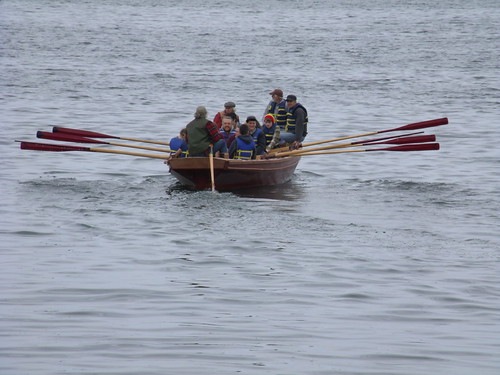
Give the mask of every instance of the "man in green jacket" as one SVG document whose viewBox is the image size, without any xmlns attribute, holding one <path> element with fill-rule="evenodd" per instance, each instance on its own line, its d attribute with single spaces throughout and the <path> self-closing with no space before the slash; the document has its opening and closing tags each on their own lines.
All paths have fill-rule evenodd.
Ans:
<svg viewBox="0 0 500 375">
<path fill-rule="evenodd" d="M 210 150 L 210 146 L 213 145 L 213 153 L 217 155 L 224 154 L 224 157 L 228 156 L 227 145 L 215 124 L 207 119 L 207 109 L 203 106 L 198 106 L 194 115 L 195 119 L 186 126 L 187 134 L 186 140 L 188 144 L 189 156 L 208 156 Z"/>
</svg>

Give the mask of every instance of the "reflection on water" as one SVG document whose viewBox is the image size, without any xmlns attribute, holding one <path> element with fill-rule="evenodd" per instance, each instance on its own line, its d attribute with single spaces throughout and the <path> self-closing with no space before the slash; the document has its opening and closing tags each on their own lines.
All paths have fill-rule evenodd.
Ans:
<svg viewBox="0 0 500 375">
<path fill-rule="evenodd" d="M 243 198 L 271 199 L 275 200 L 292 201 L 302 200 L 305 195 L 305 187 L 303 182 L 298 180 L 292 179 L 292 180 L 284 184 L 254 188 L 232 190 L 234 191 L 228 192 L 237 196 Z M 197 192 L 198 190 L 186 187 L 178 181 L 167 187 L 166 192 L 168 196 L 179 192 Z"/>
<path fill-rule="evenodd" d="M 237 196 L 245 198 L 252 198 L 269 199 L 289 201 L 294 201 L 301 200 L 304 196 L 304 186 L 298 181 L 292 180 L 283 184 L 264 187 L 255 188 L 247 189 L 240 189 L 232 192 Z"/>
</svg>

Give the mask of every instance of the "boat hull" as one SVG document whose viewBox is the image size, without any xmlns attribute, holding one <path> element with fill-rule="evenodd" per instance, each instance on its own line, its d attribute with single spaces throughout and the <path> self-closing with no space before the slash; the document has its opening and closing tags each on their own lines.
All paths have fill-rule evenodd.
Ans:
<svg viewBox="0 0 500 375">
<path fill-rule="evenodd" d="M 218 158 L 214 158 L 214 170 L 215 188 L 219 191 L 224 191 L 281 184 L 290 180 L 300 160 L 300 156 L 291 156 L 282 158 L 255 160 L 239 160 Z M 170 173 L 174 176 L 184 185 L 190 188 L 197 189 L 211 189 L 211 183 L 209 157 L 191 157 L 189 158 L 178 158 L 170 160 Z"/>
</svg>

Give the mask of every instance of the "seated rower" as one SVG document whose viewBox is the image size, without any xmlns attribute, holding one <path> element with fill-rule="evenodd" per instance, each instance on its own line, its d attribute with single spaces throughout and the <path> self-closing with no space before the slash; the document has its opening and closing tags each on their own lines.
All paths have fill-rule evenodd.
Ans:
<svg viewBox="0 0 500 375">
<path fill-rule="evenodd" d="M 286 106 L 288 110 L 285 131 L 281 133 L 281 145 L 291 144 L 292 149 L 300 147 L 301 142 L 304 140 L 307 134 L 308 116 L 306 108 L 301 104 L 297 102 L 297 97 L 294 95 L 288 95 L 286 99 Z"/>
<path fill-rule="evenodd" d="M 180 132 L 179 136 L 175 137 L 171 139 L 169 144 L 172 151 L 171 156 L 174 158 L 183 158 L 188 156 L 188 145 L 186 141 L 186 137 L 187 133 L 186 128 L 182 128 Z"/>
<path fill-rule="evenodd" d="M 231 144 L 229 150 L 229 155 L 231 159 L 250 160 L 256 158 L 256 147 L 253 138 L 249 133 L 249 128 L 247 124 L 242 124 L 239 128 L 239 134 Z"/>
<path fill-rule="evenodd" d="M 203 156 L 208 156 L 211 149 L 214 155 L 224 154 L 224 157 L 227 157 L 227 146 L 216 125 L 207 119 L 207 109 L 203 106 L 198 106 L 194 115 L 195 119 L 186 126 L 187 133 L 186 138 L 188 145 L 189 155 L 190 157 Z"/>
<path fill-rule="evenodd" d="M 224 105 L 224 110 L 217 113 L 214 118 L 213 123 L 218 127 L 216 128 L 220 129 L 222 125 L 222 121 L 223 117 L 228 116 L 228 115 L 233 116 L 233 113 L 236 118 L 236 120 L 239 124 L 239 116 L 236 114 L 235 109 L 236 105 L 235 103 L 230 101 L 231 102 L 226 102 Z"/>
<path fill-rule="evenodd" d="M 237 127 L 234 132 L 229 138 L 227 142 L 229 143 L 229 147 L 235 139 L 240 135 L 240 131 L 239 127 Z"/>
<path fill-rule="evenodd" d="M 231 143 L 230 139 L 233 134 L 234 136 L 235 130 L 233 124 L 232 118 L 229 116 L 225 116 L 222 120 L 222 126 L 220 130 L 220 132 L 224 139 L 226 143 L 227 147 L 229 147 Z"/>
<path fill-rule="evenodd" d="M 246 120 L 246 124 L 248 125 L 249 129 L 249 133 L 254 140 L 256 148 L 257 155 L 263 155 L 265 151 L 266 146 L 266 142 L 264 133 L 259 123 L 255 116 L 248 116 Z"/>
</svg>

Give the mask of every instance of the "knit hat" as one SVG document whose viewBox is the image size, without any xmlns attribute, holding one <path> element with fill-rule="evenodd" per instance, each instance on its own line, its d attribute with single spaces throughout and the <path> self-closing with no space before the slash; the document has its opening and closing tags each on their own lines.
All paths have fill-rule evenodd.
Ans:
<svg viewBox="0 0 500 375">
<path fill-rule="evenodd" d="M 264 117 L 264 121 L 269 119 L 274 125 L 275 120 L 274 116 L 272 114 L 268 114 Z"/>
</svg>

